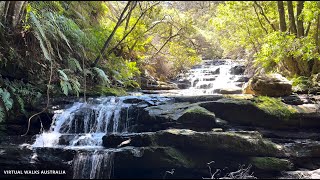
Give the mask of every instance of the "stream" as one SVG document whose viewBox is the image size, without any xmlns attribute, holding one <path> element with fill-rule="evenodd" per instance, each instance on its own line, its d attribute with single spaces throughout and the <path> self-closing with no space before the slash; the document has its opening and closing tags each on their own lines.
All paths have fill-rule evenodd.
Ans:
<svg viewBox="0 0 320 180">
<path fill-rule="evenodd" d="M 188 109 L 194 108 L 203 109 L 202 102 L 218 101 L 224 98 L 223 94 L 233 94 L 242 95 L 242 85 L 250 79 L 244 75 L 244 61 L 220 60 L 204 60 L 201 64 L 194 67 L 186 73 L 179 75 L 175 81 L 181 89 L 173 90 L 154 91 L 147 94 L 139 92 L 132 93 L 128 96 L 88 98 L 86 102 L 80 100 L 76 102 L 64 104 L 58 108 L 52 107 L 53 115 L 50 127 L 40 134 L 33 136 L 20 137 L 16 136 L 3 137 L 0 142 L 0 157 L 1 177 L 12 178 L 64 178 L 87 179 L 134 178 L 204 178 L 234 177 L 242 178 L 246 177 L 269 178 L 287 178 L 292 176 L 291 171 L 305 169 L 314 170 L 320 167 L 320 146 L 318 142 L 320 138 L 318 131 L 289 130 L 285 131 L 230 123 L 217 115 L 185 115 Z M 255 165 L 251 170 L 245 168 L 261 158 L 270 158 L 274 158 L 271 164 Z M 221 172 L 211 176 L 218 168 Z M 30 174 L 23 170 L 34 170 Z M 213 171 L 210 175 L 210 167 Z M 242 171 L 237 171 L 241 167 Z"/>
</svg>

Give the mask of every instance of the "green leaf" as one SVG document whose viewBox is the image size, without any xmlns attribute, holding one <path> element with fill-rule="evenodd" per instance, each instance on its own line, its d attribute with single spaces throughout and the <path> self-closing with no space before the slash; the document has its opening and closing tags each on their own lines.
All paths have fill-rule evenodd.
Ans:
<svg viewBox="0 0 320 180">
<path fill-rule="evenodd" d="M 68 77 L 63 70 L 58 70 L 59 74 L 60 74 L 60 78 L 65 81 L 68 81 L 69 80 Z"/>
<path fill-rule="evenodd" d="M 5 89 L 0 88 L 0 95 L 5 105 L 6 110 L 8 111 L 12 109 L 13 105 L 13 101 L 9 92 Z"/>
<path fill-rule="evenodd" d="M 93 67 L 93 68 L 97 74 L 99 78 L 103 81 L 103 83 L 108 85 L 108 84 L 112 83 L 111 82 L 108 77 L 102 69 L 95 67 Z"/>
<path fill-rule="evenodd" d="M 74 58 L 69 58 L 68 61 L 69 66 L 71 69 L 75 71 L 77 69 L 80 71 L 82 71 L 82 69 L 78 60 Z"/>
</svg>

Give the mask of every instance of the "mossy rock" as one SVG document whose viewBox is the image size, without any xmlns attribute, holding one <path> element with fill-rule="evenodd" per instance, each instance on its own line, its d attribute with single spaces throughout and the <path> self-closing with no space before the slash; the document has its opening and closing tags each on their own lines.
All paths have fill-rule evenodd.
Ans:
<svg viewBox="0 0 320 180">
<path fill-rule="evenodd" d="M 280 119 L 287 120 L 292 117 L 296 112 L 297 114 L 297 110 L 293 108 L 293 107 L 282 102 L 280 98 L 276 98 L 264 96 L 258 96 L 258 97 L 253 99 L 254 103 L 254 105 L 258 107 L 260 109 L 273 116 L 276 116 L 280 118 Z"/>
<path fill-rule="evenodd" d="M 186 110 L 184 112 L 177 120 L 177 122 L 182 123 L 184 128 L 193 128 L 205 130 L 209 127 L 211 128 L 215 126 L 215 114 L 202 107 L 198 106 L 194 106 L 190 108 L 189 108 Z"/>
<path fill-rule="evenodd" d="M 250 159 L 250 163 L 256 168 L 260 170 L 269 171 L 282 171 L 291 170 L 293 167 L 293 162 L 292 164 L 289 160 L 272 157 L 253 157 L 251 158 Z"/>
<path fill-rule="evenodd" d="M 225 120 L 232 123 L 244 125 L 253 126 L 265 127 L 275 129 L 289 129 L 296 128 L 300 126 L 300 119 L 296 118 L 298 113 L 294 107 L 284 104 L 281 100 L 277 98 L 263 97 L 255 97 L 257 98 L 247 99 L 224 98 L 216 101 L 203 102 L 199 103 L 199 105 L 214 113 L 217 117 Z"/>
<path fill-rule="evenodd" d="M 162 125 L 162 129 L 166 129 L 170 127 L 177 128 L 185 128 L 200 131 L 205 131 L 210 130 L 216 126 L 215 117 L 214 113 L 211 112 L 206 109 L 195 104 L 191 104 L 187 102 L 181 103 L 171 103 L 155 106 L 145 108 L 143 113 L 140 117 L 138 121 L 139 124 L 150 126 Z"/>
</svg>

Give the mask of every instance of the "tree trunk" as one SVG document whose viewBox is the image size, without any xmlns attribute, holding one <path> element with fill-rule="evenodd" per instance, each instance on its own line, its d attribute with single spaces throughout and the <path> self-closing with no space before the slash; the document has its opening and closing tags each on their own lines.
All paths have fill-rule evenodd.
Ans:
<svg viewBox="0 0 320 180">
<path fill-rule="evenodd" d="M 287 1 L 288 8 L 288 12 L 290 25 L 290 32 L 296 35 L 297 35 L 297 30 L 295 20 L 293 9 L 292 1 Z"/>
<path fill-rule="evenodd" d="M 301 15 L 304 5 L 304 1 L 297 1 L 297 17 L 296 15 L 297 21 L 297 36 L 300 37 L 304 36 L 304 32 L 303 21 L 302 17 L 299 16 Z"/>
<path fill-rule="evenodd" d="M 93 67 L 96 66 L 104 52 L 106 50 L 110 43 L 116 31 L 121 24 L 124 20 L 123 16 L 124 16 L 125 13 L 128 9 L 130 5 L 130 3 L 133 1 L 128 1 L 127 5 L 126 5 L 121 14 L 118 20 L 116 25 L 111 33 L 107 39 L 104 45 L 99 54 L 94 62 L 91 66 Z"/>
<path fill-rule="evenodd" d="M 282 32 L 285 32 L 287 28 L 286 28 L 285 13 L 284 8 L 283 1 L 277 1 L 279 15 L 280 25 L 279 23 L 280 27 L 280 31 Z"/>
<path fill-rule="evenodd" d="M 27 3 L 27 1 L 6 1 L 4 7 L 2 14 L 2 22 L 6 24 L 9 28 L 14 29 L 21 21 L 23 19 L 25 15 L 25 11 Z"/>
<path fill-rule="evenodd" d="M 318 14 L 317 21 L 316 30 L 315 37 L 315 41 L 318 54 L 319 52 L 320 54 L 319 41 L 319 36 L 320 22 L 320 14 Z M 319 8 L 320 4 L 318 1 L 317 3 Z"/>
</svg>

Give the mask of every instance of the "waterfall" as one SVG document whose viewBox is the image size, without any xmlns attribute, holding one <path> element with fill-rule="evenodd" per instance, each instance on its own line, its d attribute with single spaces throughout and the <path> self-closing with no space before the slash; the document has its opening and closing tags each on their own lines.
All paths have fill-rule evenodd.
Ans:
<svg viewBox="0 0 320 180">
<path fill-rule="evenodd" d="M 73 161 L 73 179 L 110 179 L 112 174 L 113 166 L 113 164 L 114 152 L 110 151 L 94 151 L 96 152 L 91 153 L 93 152 L 78 153 L 75 157 Z"/>
<path fill-rule="evenodd" d="M 235 94 L 242 91 L 242 86 L 245 80 L 243 80 L 245 76 L 241 73 L 234 73 L 232 69 L 237 66 L 241 68 L 245 66 L 243 61 L 235 60 L 223 59 L 225 60 L 203 60 L 200 65 L 195 66 L 186 73 L 178 76 L 179 77 L 178 82 L 184 82 L 186 81 L 190 83 L 190 88 L 186 89 L 179 90 L 178 94 L 186 96 L 191 95 L 195 95 L 218 94 L 222 94 L 226 92 L 221 92 L 221 90 L 233 91 Z"/>
<path fill-rule="evenodd" d="M 105 98 L 96 99 L 96 101 L 87 103 L 76 102 L 69 108 L 56 113 L 53 118 L 53 123 L 49 131 L 38 135 L 34 144 L 33 147 L 53 147 L 62 145 L 61 141 L 64 140 L 63 145 L 66 145 L 70 147 L 85 146 L 89 147 L 92 146 L 102 146 L 102 136 L 108 133 L 124 133 L 128 132 L 129 118 L 128 114 L 131 104 L 127 104 L 123 103 L 123 98 L 117 97 L 107 97 Z"/>
</svg>

